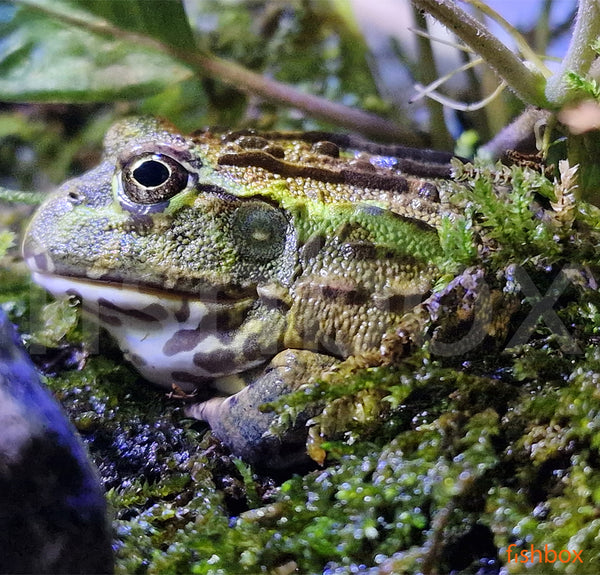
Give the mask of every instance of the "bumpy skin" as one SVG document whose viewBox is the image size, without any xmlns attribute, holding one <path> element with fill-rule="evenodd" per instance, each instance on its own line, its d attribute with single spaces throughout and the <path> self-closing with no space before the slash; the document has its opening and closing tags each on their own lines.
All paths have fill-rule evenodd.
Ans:
<svg viewBox="0 0 600 575">
<path fill-rule="evenodd" d="M 446 211 L 443 180 L 401 175 L 401 168 L 441 177 L 448 174 L 447 158 L 421 152 L 421 157 L 405 158 L 406 150 L 366 144 L 361 153 L 345 152 L 339 144 L 354 145 L 352 138 L 319 134 L 197 133 L 185 138 L 169 126 L 154 119 L 140 118 L 117 123 L 106 136 L 104 159 L 96 169 L 64 184 L 40 209 L 30 225 L 24 244 L 24 256 L 37 281 L 58 297 L 73 296 L 81 299 L 84 311 L 95 317 L 117 340 L 132 364 L 149 380 L 169 388 L 174 384 L 188 392 L 199 388 L 206 397 L 215 391 L 236 396 L 228 400 L 218 399 L 195 405 L 190 413 L 209 422 L 217 436 L 238 454 L 255 463 L 302 433 L 294 429 L 283 438 L 268 434 L 272 416 L 260 412 L 259 405 L 311 381 L 340 360 L 377 349 L 384 334 L 398 324 L 403 314 L 425 298 L 438 275 L 436 264 L 440 252 L 436 227 Z"/>
</svg>

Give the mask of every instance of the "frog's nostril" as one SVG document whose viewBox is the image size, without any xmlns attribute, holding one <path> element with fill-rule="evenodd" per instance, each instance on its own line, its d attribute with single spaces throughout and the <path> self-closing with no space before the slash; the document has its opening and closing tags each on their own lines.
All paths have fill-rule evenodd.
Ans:
<svg viewBox="0 0 600 575">
<path fill-rule="evenodd" d="M 76 205 L 82 204 L 84 196 L 77 190 L 70 190 L 67 195 L 67 198 L 71 204 Z"/>
</svg>

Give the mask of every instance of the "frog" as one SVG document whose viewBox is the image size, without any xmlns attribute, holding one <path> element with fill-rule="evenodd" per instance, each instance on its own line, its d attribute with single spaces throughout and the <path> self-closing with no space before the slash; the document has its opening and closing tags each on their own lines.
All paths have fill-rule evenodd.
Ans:
<svg viewBox="0 0 600 575">
<path fill-rule="evenodd" d="M 27 228 L 22 253 L 35 281 L 57 298 L 71 298 L 80 303 L 82 310 L 112 336 L 135 369 L 149 382 L 193 397 L 186 414 L 208 423 L 214 435 L 236 455 L 254 465 L 282 468 L 306 456 L 306 427 L 314 412 L 301 413 L 285 429 L 273 430 L 274 413 L 262 407 L 317 381 L 353 358 L 377 354 L 385 337 L 399 328 L 405 315 L 428 299 L 440 274 L 441 249 L 438 231 L 443 220 L 455 215 L 450 199 L 451 154 L 369 142 L 356 136 L 319 132 L 197 131 L 187 136 L 165 121 L 147 116 L 119 120 L 105 135 L 103 155 L 97 167 L 64 183 L 40 206 Z"/>
</svg>

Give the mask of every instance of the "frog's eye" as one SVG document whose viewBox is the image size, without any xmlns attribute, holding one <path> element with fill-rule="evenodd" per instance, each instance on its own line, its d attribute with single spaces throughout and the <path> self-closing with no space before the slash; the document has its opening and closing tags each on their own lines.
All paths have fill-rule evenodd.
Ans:
<svg viewBox="0 0 600 575">
<path fill-rule="evenodd" d="M 138 204 L 154 204 L 168 200 L 186 188 L 189 180 L 189 173 L 182 164 L 167 155 L 158 153 L 147 153 L 130 159 L 124 165 L 121 172 L 121 178 L 122 190 L 129 200 Z"/>
<path fill-rule="evenodd" d="M 266 203 L 251 201 L 241 205 L 235 212 L 233 216 L 232 227 L 233 234 L 241 256 L 254 261 L 265 262 L 270 261 L 278 257 L 284 250 L 288 225 L 288 221 L 282 212 Z"/>
</svg>

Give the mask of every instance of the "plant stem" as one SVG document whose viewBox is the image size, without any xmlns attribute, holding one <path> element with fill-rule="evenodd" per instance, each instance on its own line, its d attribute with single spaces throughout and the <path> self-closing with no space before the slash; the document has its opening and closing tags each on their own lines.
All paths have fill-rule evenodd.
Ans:
<svg viewBox="0 0 600 575">
<path fill-rule="evenodd" d="M 524 58 L 534 65 L 536 69 L 546 77 L 550 76 L 551 72 L 540 58 L 531 47 L 521 33 L 496 11 L 489 6 L 482 0 L 463 0 L 471 5 L 479 11 L 497 23 L 509 33 L 512 39 L 516 44 L 520 52 Z"/>
<path fill-rule="evenodd" d="M 490 34 L 486 27 L 460 8 L 450 0 L 412 0 L 414 5 L 430 14 L 446 26 L 485 60 L 519 97 L 524 102 L 543 107 L 547 105 L 544 93 L 545 79 L 541 73 L 532 71 L 511 51 L 494 36 Z"/>
<path fill-rule="evenodd" d="M 559 71 L 547 82 L 546 97 L 553 107 L 559 107 L 568 101 L 570 90 L 565 80 L 566 72 L 573 72 L 584 78 L 587 74 L 591 64 L 596 55 L 591 46 L 600 35 L 600 6 L 597 0 L 579 0 L 576 20 L 570 44 Z"/>
<path fill-rule="evenodd" d="M 443 111 L 443 106 L 430 98 L 426 98 L 426 103 L 429 114 L 429 118 L 431 141 L 432 147 L 436 149 L 452 149 L 454 142 L 447 129 Z M 417 42 L 419 53 L 419 60 L 421 64 L 416 71 L 419 82 L 426 86 L 435 81 L 438 76 L 436 64 L 431 44 L 431 39 L 423 36 L 417 36 Z M 427 29 L 427 22 L 422 12 L 413 7 L 413 15 L 418 28 L 421 29 Z"/>
<path fill-rule="evenodd" d="M 262 76 L 234 63 L 209 55 L 198 53 L 178 54 L 178 59 L 190 65 L 195 71 L 215 78 L 251 94 L 282 104 L 294 107 L 304 111 L 311 116 L 358 131 L 366 135 L 380 139 L 395 140 L 409 146 L 419 145 L 422 141 L 418 134 L 394 123 L 373 114 L 339 104 L 314 95 L 301 92 L 283 83 Z"/>
</svg>

